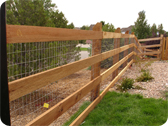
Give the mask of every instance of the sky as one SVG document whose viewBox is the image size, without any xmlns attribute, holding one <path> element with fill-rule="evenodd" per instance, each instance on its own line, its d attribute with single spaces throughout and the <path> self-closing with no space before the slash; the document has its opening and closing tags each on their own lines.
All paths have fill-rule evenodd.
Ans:
<svg viewBox="0 0 168 126">
<path fill-rule="evenodd" d="M 163 29 L 167 31 L 168 31 L 168 16 L 166 17 L 168 10 L 168 1 L 166 0 L 51 0 L 53 1 L 51 2 L 56 4 L 58 10 L 63 12 L 66 18 L 69 22 L 69 23 L 73 22 L 76 28 L 77 27 L 83 27 L 81 26 L 86 25 L 90 26 L 92 24 L 96 24 L 96 23 L 101 21 L 105 21 L 105 23 L 112 23 L 115 28 L 121 27 L 119 28 L 128 27 L 135 24 L 134 23 L 138 17 L 138 12 L 144 10 L 146 15 L 147 23 L 151 26 L 152 26 L 154 22 L 157 26 L 162 23 L 163 25 Z"/>
<path fill-rule="evenodd" d="M 86 25 L 90 26 L 92 24 L 96 24 L 96 23 L 101 21 L 105 21 L 105 23 L 112 23 L 115 28 L 121 27 L 119 28 L 128 27 L 135 24 L 134 23 L 138 17 L 138 12 L 144 10 L 146 15 L 147 23 L 151 26 L 152 26 L 154 22 L 157 26 L 162 23 L 163 25 L 163 29 L 168 32 L 168 18 L 167 14 L 168 10 L 168 1 L 166 0 L 51 0 L 53 1 L 51 2 L 56 4 L 58 10 L 63 12 L 66 18 L 69 22 L 69 25 L 72 21 L 76 28 L 77 27 L 83 27 L 81 26 Z M 4 0 L 0 1 L 0 5 L 1 4 L 5 1 Z"/>
</svg>

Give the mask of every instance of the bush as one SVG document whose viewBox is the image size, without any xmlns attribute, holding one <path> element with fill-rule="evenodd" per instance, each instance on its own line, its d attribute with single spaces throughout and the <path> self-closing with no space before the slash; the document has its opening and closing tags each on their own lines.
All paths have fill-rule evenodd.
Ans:
<svg viewBox="0 0 168 126">
<path fill-rule="evenodd" d="M 126 89 L 130 89 L 133 88 L 134 79 L 129 78 L 125 77 L 127 78 L 123 78 L 120 86 L 119 84 L 117 89 L 121 91 L 121 92 L 126 91 L 128 90 Z"/>
<path fill-rule="evenodd" d="M 150 80 L 154 79 L 149 72 L 150 71 L 146 71 L 144 72 L 138 77 L 136 79 L 137 82 L 148 82 L 146 81 Z"/>
</svg>

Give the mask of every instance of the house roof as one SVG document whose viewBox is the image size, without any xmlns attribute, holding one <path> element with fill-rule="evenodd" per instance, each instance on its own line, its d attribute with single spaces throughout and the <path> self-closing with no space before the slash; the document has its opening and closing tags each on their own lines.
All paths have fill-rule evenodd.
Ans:
<svg viewBox="0 0 168 126">
<path fill-rule="evenodd" d="M 132 25 L 126 28 L 122 28 L 121 31 L 122 32 L 126 32 L 127 31 L 131 32 L 131 30 L 134 25 Z"/>
</svg>

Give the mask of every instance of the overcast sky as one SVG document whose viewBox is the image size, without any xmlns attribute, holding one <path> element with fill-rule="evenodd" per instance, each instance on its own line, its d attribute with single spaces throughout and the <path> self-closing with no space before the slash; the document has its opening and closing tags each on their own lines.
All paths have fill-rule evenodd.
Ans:
<svg viewBox="0 0 168 126">
<path fill-rule="evenodd" d="M 138 12 L 142 11 L 143 10 L 145 11 L 147 21 L 150 26 L 152 26 L 154 22 L 157 26 L 162 23 L 163 25 L 164 30 L 168 31 L 168 0 L 51 0 L 53 1 L 51 2 L 56 4 L 58 10 L 63 12 L 69 23 L 73 22 L 76 28 L 77 27 L 81 27 L 84 25 L 96 24 L 96 23 L 101 21 L 105 21 L 105 23 L 111 23 L 113 24 L 115 28 L 120 27 L 120 28 L 127 27 L 131 25 L 134 25 L 134 23 L 138 17 Z M 4 2 L 4 0 L 1 1 L 0 3 Z"/>
<path fill-rule="evenodd" d="M 51 2 L 56 4 L 58 10 L 63 12 L 69 23 L 73 22 L 76 28 L 77 27 L 81 27 L 85 25 L 95 24 L 100 21 L 105 21 L 105 23 L 111 23 L 113 24 L 115 28 L 120 27 L 120 28 L 127 27 L 134 24 L 138 17 L 138 12 L 144 10 L 146 15 L 147 23 L 151 26 L 152 26 L 154 22 L 157 26 L 162 23 L 163 25 L 164 30 L 168 31 L 168 2 L 167 0 L 51 0 L 53 1 Z"/>
</svg>

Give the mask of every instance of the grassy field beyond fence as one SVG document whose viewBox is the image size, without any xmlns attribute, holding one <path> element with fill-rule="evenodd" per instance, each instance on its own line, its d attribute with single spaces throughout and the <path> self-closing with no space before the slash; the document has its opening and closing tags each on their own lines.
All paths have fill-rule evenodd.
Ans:
<svg viewBox="0 0 168 126">
<path fill-rule="evenodd" d="M 143 98 L 143 96 L 138 94 L 134 95 L 132 95 L 128 93 L 124 93 L 108 92 L 102 100 L 95 108 L 86 118 L 81 125 L 87 126 L 90 125 L 102 125 L 100 126 L 109 125 L 138 125 L 144 125 L 159 126 L 165 123 L 168 117 L 168 102 L 164 100 L 160 99 L 148 98 Z M 77 114 L 73 115 L 70 120 L 63 125 L 68 125 L 73 121 L 76 116 L 77 118 Z M 80 111 L 85 108 L 90 104 L 87 102 L 78 110 L 81 112 L 77 112 L 78 114 L 83 111 Z"/>
</svg>

